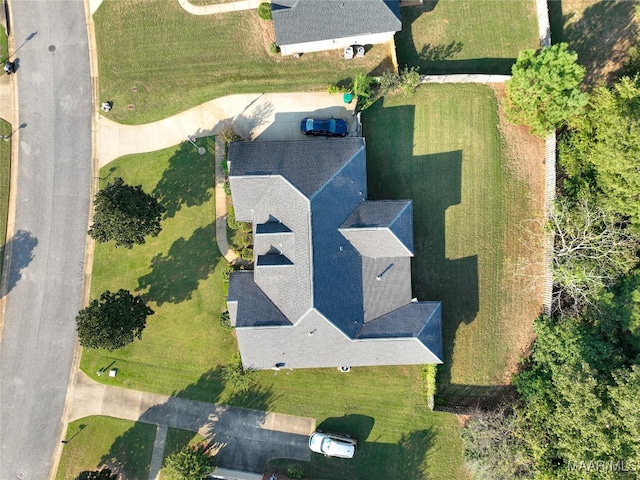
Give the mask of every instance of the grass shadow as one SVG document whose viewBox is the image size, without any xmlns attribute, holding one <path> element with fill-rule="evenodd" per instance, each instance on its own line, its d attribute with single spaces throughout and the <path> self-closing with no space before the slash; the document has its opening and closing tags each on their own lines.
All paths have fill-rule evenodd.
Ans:
<svg viewBox="0 0 640 480">
<path fill-rule="evenodd" d="M 586 68 L 585 84 L 594 85 L 600 82 L 611 82 L 616 79 L 628 55 L 628 47 L 637 44 L 637 26 L 635 20 L 635 8 L 636 2 L 622 1 L 601 0 L 586 8 L 578 20 L 574 20 L 577 12 L 565 13 L 561 2 L 549 2 L 550 5 L 557 3 L 550 10 L 550 18 L 552 29 L 552 43 L 567 42 L 571 50 L 575 50 L 578 54 L 578 62 Z"/>
<path fill-rule="evenodd" d="M 499 405 L 515 401 L 516 396 L 515 389 L 509 385 L 490 385 L 486 386 L 453 384 L 443 381 L 438 384 L 438 389 L 436 397 L 436 404 L 434 408 L 437 411 L 459 414 L 466 414 L 478 408 L 485 409 L 490 408 L 494 408 Z"/>
<path fill-rule="evenodd" d="M 132 478 L 139 479 L 148 478 L 153 449 L 155 434 L 156 429 L 152 426 L 141 423 L 135 423 L 134 426 L 115 439 L 108 452 L 101 457 L 100 465 L 105 465 L 113 471 L 124 475 L 124 478 Z"/>
<path fill-rule="evenodd" d="M 8 242 L 0 248 L 0 253 L 3 259 L 6 251 L 11 253 L 10 269 L 8 275 L 7 283 L 4 291 L 2 292 L 3 296 L 12 291 L 12 290 L 22 278 L 22 272 L 34 260 L 34 250 L 38 243 L 37 237 L 32 236 L 30 232 L 23 230 L 18 230 Z"/>
<path fill-rule="evenodd" d="M 413 431 L 407 434 L 403 434 L 397 443 L 359 442 L 356 456 L 351 460 L 327 457 L 314 453 L 310 462 L 297 462 L 286 459 L 271 460 L 268 465 L 268 471 L 275 471 L 284 474 L 289 465 L 298 465 L 302 467 L 306 477 L 313 478 L 330 478 L 336 480 L 385 480 L 390 478 L 408 480 L 428 480 L 427 465 L 429 458 L 429 450 L 435 445 L 436 435 L 432 428 Z"/>
<path fill-rule="evenodd" d="M 189 142 L 183 142 L 178 150 L 169 160 L 169 165 L 164 171 L 162 176 L 151 194 L 166 208 L 165 218 L 172 218 L 184 206 L 199 206 L 210 200 L 213 194 L 211 178 L 213 174 L 213 158 L 212 154 L 199 155 L 194 146 Z M 206 141 L 212 143 L 213 139 L 207 138 Z M 209 151 L 213 151 L 214 147 L 210 146 Z"/>
<path fill-rule="evenodd" d="M 331 417 L 324 420 L 317 426 L 317 430 L 328 432 L 344 434 L 351 436 L 361 443 L 367 440 L 375 424 L 375 419 L 369 416 L 358 414 L 348 414 L 341 417 Z"/>
<path fill-rule="evenodd" d="M 477 255 L 453 259 L 447 258 L 446 245 L 445 214 L 448 208 L 461 203 L 462 161 L 462 150 L 417 156 L 413 155 L 415 106 L 407 106 L 385 108 L 383 98 L 366 111 L 367 117 L 383 118 L 385 124 L 394 125 L 393 151 L 369 156 L 368 167 L 369 195 L 371 199 L 398 199 L 409 198 L 413 200 L 414 247 L 415 255 L 412 266 L 413 295 L 422 300 L 437 300 L 442 302 L 444 365 L 439 369 L 445 379 L 449 380 L 456 334 L 460 325 L 473 322 L 479 310 L 479 279 Z M 368 143 L 369 151 L 380 149 L 373 138 Z"/>
<path fill-rule="evenodd" d="M 192 294 L 198 287 L 199 282 L 207 278 L 213 271 L 221 256 L 215 241 L 215 222 L 204 227 L 200 227 L 195 230 L 189 239 L 181 238 L 175 241 L 170 248 L 167 254 L 158 254 L 151 260 L 151 272 L 139 278 L 136 291 L 144 291 L 143 296 L 146 301 L 153 301 L 160 305 L 166 302 L 177 303 L 190 299 Z"/>
</svg>

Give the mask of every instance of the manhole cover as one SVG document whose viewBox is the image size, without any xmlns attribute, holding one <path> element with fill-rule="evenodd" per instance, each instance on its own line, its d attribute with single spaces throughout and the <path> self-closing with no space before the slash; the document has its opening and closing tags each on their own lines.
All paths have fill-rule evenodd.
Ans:
<svg viewBox="0 0 640 480">
<path fill-rule="evenodd" d="M 130 110 L 134 110 L 134 108 L 135 108 L 133 104 L 129 104 L 128 106 L 127 104 L 127 109 Z"/>
<path fill-rule="evenodd" d="M 48 48 L 48 49 L 50 52 L 54 52 L 56 49 L 55 45 L 50 45 Z"/>
<path fill-rule="evenodd" d="M 19 469 L 16 473 L 16 477 L 21 480 L 25 479 L 26 477 L 26 473 L 24 471 L 20 470 Z"/>
</svg>

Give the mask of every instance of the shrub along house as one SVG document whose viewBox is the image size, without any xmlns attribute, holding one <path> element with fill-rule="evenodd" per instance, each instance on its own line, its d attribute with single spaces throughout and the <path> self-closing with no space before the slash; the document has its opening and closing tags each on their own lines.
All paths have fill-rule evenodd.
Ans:
<svg viewBox="0 0 640 480">
<path fill-rule="evenodd" d="M 385 43 L 391 40 L 396 32 L 401 30 L 402 24 L 398 0 L 272 0 L 272 15 L 277 45 L 283 55 L 345 48 L 351 45 L 361 45 Z"/>
<path fill-rule="evenodd" d="M 410 200 L 367 201 L 365 143 L 363 138 L 351 137 L 341 139 L 231 143 L 229 150 L 229 176 L 236 219 L 253 223 L 255 267 L 253 271 L 239 271 L 231 274 L 227 301 L 231 322 L 235 327 L 243 365 L 252 369 L 334 367 L 442 363 L 441 302 L 419 302 L 412 298 L 410 261 L 413 254 L 412 204 Z"/>
</svg>

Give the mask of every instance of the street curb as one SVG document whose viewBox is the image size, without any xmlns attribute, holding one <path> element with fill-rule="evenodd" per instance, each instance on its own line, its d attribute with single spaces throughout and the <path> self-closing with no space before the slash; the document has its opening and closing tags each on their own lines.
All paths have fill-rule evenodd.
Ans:
<svg viewBox="0 0 640 480">
<path fill-rule="evenodd" d="M 17 197 L 19 138 L 18 97 L 16 76 L 14 74 L 11 79 L 11 118 L 6 119 L 11 125 L 12 131 L 11 138 L 9 198 L 8 205 L 6 236 L 4 240 L 5 247 L 4 258 L 0 280 L 0 341 L 2 338 L 9 276 L 11 265 L 13 242 L 9 244 L 8 240 L 14 236 L 15 232 L 15 222 Z M 13 52 L 15 47 L 13 35 L 7 34 L 8 52 Z M 5 3 L 5 8 L 8 14 L 7 23 L 11 23 L 11 13 Z"/>
</svg>

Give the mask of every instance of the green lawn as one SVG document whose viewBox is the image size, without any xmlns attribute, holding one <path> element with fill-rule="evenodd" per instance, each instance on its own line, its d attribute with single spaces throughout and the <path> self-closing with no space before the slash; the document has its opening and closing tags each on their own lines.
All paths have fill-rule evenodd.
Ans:
<svg viewBox="0 0 640 480">
<path fill-rule="evenodd" d="M 526 199 L 530 192 L 505 169 L 501 148 L 496 101 L 493 91 L 482 85 L 423 85 L 413 97 L 389 97 L 377 102 L 363 114 L 364 133 L 367 139 L 369 194 L 374 199 L 413 198 L 415 253 L 413 268 L 414 294 L 421 300 L 441 300 L 443 305 L 444 366 L 438 369 L 439 390 L 451 385 L 476 387 L 476 394 L 482 395 L 482 389 L 502 383 L 517 345 L 512 340 L 519 335 L 519 300 L 529 293 L 516 290 L 516 282 L 505 281 L 505 240 L 512 241 L 511 225 L 528 216 Z"/>
<path fill-rule="evenodd" d="M 11 140 L 7 141 L 0 140 L 0 245 L 3 245 L 0 249 L 0 272 L 2 271 L 4 256 L 4 250 L 6 237 L 8 209 L 9 203 L 10 171 L 11 161 Z M 12 130 L 11 125 L 0 118 L 0 134 L 5 135 L 9 135 Z"/>
<path fill-rule="evenodd" d="M 96 470 L 106 465 L 113 469 L 117 469 L 126 474 L 126 478 L 133 479 L 147 479 L 151 460 L 156 431 L 156 426 L 101 416 L 91 416 L 72 422 L 68 427 L 65 438 L 69 442 L 64 446 L 60 463 L 56 476 L 56 480 L 74 480 L 79 473 L 85 470 Z"/>
<path fill-rule="evenodd" d="M 477 73 L 510 74 L 510 69 L 521 49 L 539 47 L 536 7 L 535 0 L 426 0 L 422 6 L 406 7 L 401 9 L 403 17 L 403 30 L 396 35 L 396 45 L 399 65 L 418 65 L 422 74 L 461 73 Z"/>
<path fill-rule="evenodd" d="M 212 99 L 230 94 L 247 93 L 324 90 L 330 84 L 354 77 L 356 73 L 378 71 L 389 68 L 388 45 L 375 46 L 365 57 L 345 62 L 338 51 L 307 54 L 298 59 L 269 54 L 265 48 L 259 18 L 254 10 L 207 16 L 194 16 L 183 10 L 176 1 L 158 0 L 135 1 L 105 0 L 94 15 L 99 67 L 101 101 L 112 100 L 115 107 L 106 116 L 122 123 L 137 124 L 161 119 Z"/>
<path fill-rule="evenodd" d="M 151 316 L 140 340 L 117 352 L 84 349 L 81 363 L 82 369 L 94 379 L 104 383 L 232 405 L 306 416 L 355 432 L 362 443 L 359 458 L 340 478 L 383 479 L 395 471 L 407 473 L 405 478 L 422 478 L 425 471 L 432 478 L 461 478 L 462 448 L 455 416 L 428 412 L 420 367 L 359 368 L 347 374 L 331 369 L 281 371 L 276 375 L 271 371 L 254 373 L 255 385 L 248 393 L 234 392 L 221 381 L 220 368 L 232 360 L 236 347 L 233 335 L 219 328 L 217 314 L 223 307 L 221 271 L 223 263 L 215 246 L 213 230 L 207 230 L 213 221 L 212 170 L 210 153 L 200 158 L 188 143 L 162 151 L 120 158 L 103 168 L 100 175 L 121 176 L 130 184 L 142 184 L 144 191 L 153 192 L 168 206 L 169 217 L 164 221 L 161 236 L 131 250 L 116 249 L 110 245 L 96 245 L 91 292 L 94 297 L 106 289 L 128 288 L 134 290 L 141 284 L 156 313 Z M 321 456 L 309 466 L 318 476 L 327 475 L 336 465 Z M 96 375 L 97 369 L 109 366 L 119 367 L 117 378 Z M 208 138 L 207 147 L 212 152 L 213 142 Z"/>
<path fill-rule="evenodd" d="M 4 60 L 8 59 L 8 41 L 5 28 L 2 26 L 0 26 L 0 59 L 4 61 Z M 3 2 L 0 2 L 0 8 L 4 8 Z"/>
<path fill-rule="evenodd" d="M 162 224 L 163 230 L 157 238 L 150 238 L 145 245 L 139 245 L 130 250 L 107 244 L 96 244 L 91 287 L 92 299 L 104 291 L 124 288 L 144 295 L 156 313 L 149 318 L 141 339 L 116 352 L 84 349 L 80 367 L 91 377 L 111 384 L 166 394 L 176 393 L 201 400 L 213 400 L 209 382 L 220 384 L 218 366 L 228 363 L 237 349 L 232 333 L 220 329 L 217 315 L 225 308 L 222 284 L 222 271 L 225 264 L 215 244 L 215 212 L 213 190 L 213 139 L 209 137 L 206 141 L 208 153 L 200 157 L 189 142 L 157 152 L 119 158 L 101 170 L 102 177 L 110 176 L 108 180 L 120 176 L 128 183 L 142 186 L 145 191 L 152 193 L 167 207 L 167 217 Z M 111 365 L 119 369 L 117 378 L 97 377 L 96 371 Z"/>
<path fill-rule="evenodd" d="M 355 368 L 346 374 L 334 369 L 294 370 L 289 375 L 284 371 L 275 373 L 267 371 L 257 374 L 261 386 L 272 396 L 270 402 L 274 410 L 290 414 L 315 417 L 321 430 L 349 433 L 359 441 L 358 453 L 353 461 L 330 459 L 314 454 L 310 463 L 279 460 L 270 464 L 283 473 L 290 464 L 302 465 L 307 477 L 317 479 L 351 480 L 358 479 L 367 480 L 396 478 L 401 479 L 466 479 L 462 464 L 462 445 L 457 417 L 447 414 L 430 412 L 427 407 L 422 384 L 421 368 L 417 366 L 404 367 Z"/>
<path fill-rule="evenodd" d="M 191 431 L 173 428 L 168 428 L 167 433 L 163 458 L 166 459 L 171 454 L 179 452 L 188 446 L 206 442 L 206 439 L 199 434 Z"/>
</svg>

